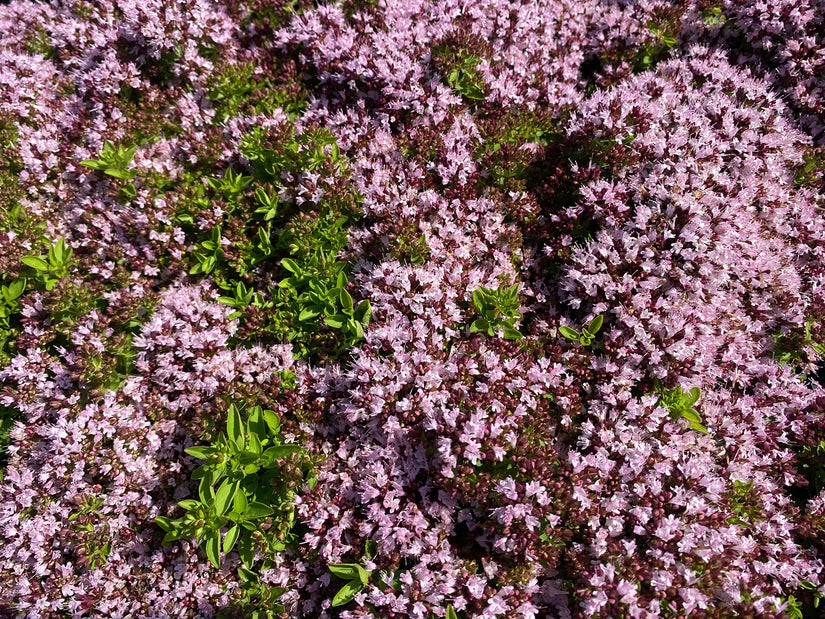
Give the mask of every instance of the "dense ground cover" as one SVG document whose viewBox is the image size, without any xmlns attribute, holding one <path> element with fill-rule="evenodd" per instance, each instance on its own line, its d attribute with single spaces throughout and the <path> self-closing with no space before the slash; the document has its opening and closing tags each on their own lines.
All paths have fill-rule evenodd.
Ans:
<svg viewBox="0 0 825 619">
<path fill-rule="evenodd" d="M 0 615 L 28 617 L 549 617 L 820 617 L 825 593 L 825 392 L 820 367 L 825 351 L 825 5 L 820 1 L 415 0 L 315 3 L 302 0 L 67 0 L 50 4 L 16 0 L 0 7 L 0 463 Z"/>
</svg>

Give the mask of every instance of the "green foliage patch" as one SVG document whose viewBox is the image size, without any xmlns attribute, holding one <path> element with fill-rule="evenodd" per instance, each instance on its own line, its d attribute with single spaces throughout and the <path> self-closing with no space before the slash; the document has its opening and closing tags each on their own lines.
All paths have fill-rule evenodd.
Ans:
<svg viewBox="0 0 825 619">
<path fill-rule="evenodd" d="M 682 387 L 677 387 L 673 389 L 666 389 L 659 380 L 655 380 L 656 392 L 660 395 L 656 406 L 662 406 L 668 410 L 674 418 L 685 418 L 690 424 L 691 428 L 704 434 L 708 434 L 707 428 L 702 424 L 702 420 L 700 414 L 694 406 L 698 401 L 700 397 L 700 389 L 696 387 L 691 388 L 687 392 L 683 392 Z"/>
<path fill-rule="evenodd" d="M 296 357 L 311 357 L 317 361 L 338 358 L 362 339 L 371 316 L 369 300 L 354 301 L 349 288 L 349 265 L 338 258 L 347 243 L 347 226 L 357 218 L 359 196 L 343 183 L 329 187 L 321 200 L 298 205 L 283 196 L 284 178 L 295 178 L 305 174 L 323 175 L 334 183 L 348 178 L 348 163 L 341 153 L 335 138 L 325 130 L 309 131 L 303 134 L 270 132 L 256 128 L 242 140 L 241 154 L 252 164 L 251 174 L 228 168 L 222 176 L 210 178 L 175 217 L 194 237 L 193 250 L 189 253 L 190 274 L 210 277 L 223 292 L 219 301 L 237 310 L 231 315 L 250 327 L 239 337 L 291 342 Z M 197 221 L 216 204 L 220 205 L 221 219 L 202 233 Z"/>
<path fill-rule="evenodd" d="M 293 498 L 295 486 L 306 481 L 312 463 L 300 445 L 284 443 L 280 431 L 280 419 L 274 412 L 257 406 L 250 407 L 246 421 L 235 404 L 228 407 L 226 428 L 209 445 L 185 449 L 187 454 L 206 461 L 192 473 L 192 478 L 199 481 L 198 498 L 183 500 L 177 504 L 188 513 L 178 519 L 159 517 L 155 521 L 166 533 L 163 539 L 164 546 L 181 539 L 195 539 L 200 543 L 212 565 L 219 568 L 221 553 L 229 553 L 237 547 L 247 579 L 251 580 L 256 561 L 256 551 L 264 557 L 263 566 L 271 565 L 270 556 L 297 541 L 292 531 L 295 521 Z"/>
<path fill-rule="evenodd" d="M 567 326 L 559 326 L 559 333 L 565 338 L 573 341 L 577 341 L 583 346 L 589 346 L 602 326 L 603 322 L 603 315 L 598 315 L 592 319 L 589 323 L 581 328 L 581 332 Z"/>
<path fill-rule="evenodd" d="M 523 316 L 518 310 L 520 306 L 518 295 L 518 283 L 506 288 L 502 285 L 495 290 L 484 287 L 479 288 L 473 292 L 473 305 L 479 317 L 470 324 L 470 333 L 481 332 L 493 337 L 501 331 L 505 339 L 512 340 L 520 339 L 522 335 L 515 327 L 515 323 Z"/>
</svg>

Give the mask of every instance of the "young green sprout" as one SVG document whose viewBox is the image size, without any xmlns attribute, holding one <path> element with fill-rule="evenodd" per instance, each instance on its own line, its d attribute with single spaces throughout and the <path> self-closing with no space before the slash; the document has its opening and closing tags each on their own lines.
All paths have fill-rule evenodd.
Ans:
<svg viewBox="0 0 825 619">
<path fill-rule="evenodd" d="M 573 341 L 577 341 L 583 346 L 589 346 L 592 342 L 596 334 L 600 329 L 603 323 L 603 315 L 598 315 L 590 321 L 590 323 L 582 327 L 581 333 L 569 327 L 565 326 L 559 327 L 559 331 L 562 336 Z"/>
</svg>

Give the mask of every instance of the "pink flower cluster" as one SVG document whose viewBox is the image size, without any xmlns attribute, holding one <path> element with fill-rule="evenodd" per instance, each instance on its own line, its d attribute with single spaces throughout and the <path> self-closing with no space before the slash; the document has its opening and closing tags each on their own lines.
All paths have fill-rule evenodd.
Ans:
<svg viewBox="0 0 825 619">
<path fill-rule="evenodd" d="M 227 402 L 257 403 L 279 415 L 285 440 L 301 444 L 314 463 L 313 482 L 294 488 L 295 542 L 268 558 L 257 550 L 262 584 L 282 588 L 283 617 L 445 617 L 450 606 L 462 618 L 783 617 L 791 609 L 811 610 L 825 591 L 825 396 L 821 379 L 825 336 L 825 221 L 823 72 L 825 49 L 824 7 L 798 0 L 758 3 L 467 0 L 358 2 L 76 0 L 50 4 L 15 0 L 0 8 L 0 132 L 11 126 L 17 173 L 0 157 L 0 192 L 13 175 L 17 211 L 0 212 L 0 284 L 26 276 L 10 362 L 0 369 L 0 415 L 15 416 L 0 483 L 0 615 L 24 617 L 248 617 L 238 552 L 229 552 L 215 569 L 193 539 L 165 545 L 156 516 L 179 517 L 178 501 L 197 496 L 196 459 L 183 452 L 226 427 Z M 335 137 L 345 164 L 284 171 L 266 187 L 307 228 L 317 205 L 357 194 L 358 213 L 339 258 L 348 262 L 351 297 L 370 300 L 372 316 L 362 339 L 341 359 L 296 358 L 289 341 L 272 341 L 267 307 L 230 308 L 219 274 L 193 271 L 191 259 L 214 229 L 227 261 L 236 261 L 263 233 L 236 219 L 261 182 L 243 139 L 257 130 L 273 143 L 323 128 Z M 519 285 L 521 340 L 470 332 L 477 315 L 473 291 Z M 46 287 L 19 256 L 41 256 L 61 236 L 75 253 L 68 274 Z M 106 142 L 136 146 L 131 183 L 79 163 L 98 156 Z M 371 573 L 368 584 L 340 608 L 332 602 L 343 583 L 327 566 L 355 562 Z M 263 260 L 243 274 L 243 283 L 266 297 L 276 295 L 280 264 Z M 664 400 L 696 388 L 701 431 Z M 228 168 L 254 178 L 234 196 L 208 189 Z M 559 328 L 580 329 L 599 315 L 604 324 L 590 345 L 564 338 Z"/>
</svg>

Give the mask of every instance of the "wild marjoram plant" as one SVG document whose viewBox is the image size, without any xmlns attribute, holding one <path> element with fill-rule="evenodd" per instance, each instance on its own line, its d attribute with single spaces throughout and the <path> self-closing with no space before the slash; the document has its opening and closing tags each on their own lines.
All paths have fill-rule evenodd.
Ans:
<svg viewBox="0 0 825 619">
<path fill-rule="evenodd" d="M 116 146 L 107 139 L 97 159 L 89 159 L 79 162 L 84 166 L 102 172 L 107 175 L 120 180 L 127 181 L 121 188 L 122 196 L 133 199 L 137 193 L 135 187 L 131 182 L 137 174 L 136 170 L 129 168 L 137 148 L 136 145 L 125 147 L 121 145 Z"/>
<path fill-rule="evenodd" d="M 255 619 L 255 612 L 317 619 L 550 617 L 675 619 L 820 618 L 816 595 L 825 589 L 825 380 L 812 367 L 825 343 L 825 326 L 803 320 L 825 316 L 825 76 L 823 0 L 672 2 L 466 0 L 463 4 L 385 0 L 381 2 L 19 1 L 0 4 L 0 281 L 11 316 L 0 371 L 0 418 L 14 417 L 0 463 L 0 614 Z M 374 313 L 354 355 L 342 330 L 350 306 L 342 289 L 358 304 L 368 298 Z M 75 254 L 63 277 L 45 254 L 60 232 Z M 282 427 L 252 432 L 255 403 L 281 414 Z M 521 306 L 491 287 L 517 270 Z M 290 441 L 304 448 L 267 463 L 263 454 Z M 312 492 L 309 454 L 324 454 Z M 506 341 L 508 320 L 530 343 Z M 552 329 L 572 314 L 570 339 Z M 277 381 L 281 372 L 291 372 L 292 389 Z M 123 359 L 115 381 L 107 367 Z M 188 437 L 211 431 L 196 447 Z"/>
<path fill-rule="evenodd" d="M 563 326 L 559 327 L 559 333 L 565 338 L 573 341 L 577 341 L 583 346 L 589 346 L 602 326 L 603 322 L 603 315 L 598 315 L 591 320 L 588 324 L 582 327 L 581 333 L 567 326 Z"/>
<path fill-rule="evenodd" d="M 209 561 L 217 568 L 220 564 L 220 554 L 231 552 L 237 543 L 247 579 L 253 572 L 255 549 L 262 550 L 265 557 L 285 548 L 290 539 L 290 531 L 294 522 L 293 491 L 283 485 L 281 466 L 284 460 L 304 452 L 299 445 L 283 443 L 278 415 L 257 405 L 250 408 L 248 418 L 245 423 L 237 407 L 231 403 L 227 413 L 226 433 L 221 433 L 210 446 L 186 448 L 185 453 L 206 461 L 192 473 L 192 478 L 200 480 L 197 499 L 186 499 L 177 504 L 189 513 L 175 520 L 165 517 L 156 518 L 157 524 L 167 532 L 162 542 L 166 545 L 183 538 L 194 538 L 203 545 Z M 275 526 L 261 527 L 261 520 L 271 517 L 277 519 Z"/>
<path fill-rule="evenodd" d="M 522 335 L 515 327 L 515 323 L 522 315 L 518 310 L 520 305 L 518 297 L 518 284 L 514 284 L 505 289 L 503 285 L 495 290 L 484 287 L 479 288 L 473 292 L 473 304 L 479 316 L 470 326 L 470 333 L 482 332 L 493 338 L 499 330 L 503 330 L 503 338 L 510 340 L 520 339 Z"/>
<path fill-rule="evenodd" d="M 25 256 L 21 260 L 25 265 L 35 270 L 36 274 L 33 279 L 40 284 L 47 290 L 51 290 L 57 283 L 60 278 L 65 276 L 72 261 L 72 249 L 66 246 L 65 239 L 61 238 L 48 249 L 48 256 Z"/>
<path fill-rule="evenodd" d="M 701 418 L 694 406 L 700 397 L 700 389 L 696 387 L 691 388 L 687 392 L 683 392 L 681 387 L 677 387 L 673 389 L 665 389 L 661 382 L 656 379 L 655 384 L 656 390 L 659 395 L 658 405 L 665 407 L 674 417 L 686 419 L 690 424 L 691 428 L 707 435 L 709 430 L 701 423 Z"/>
</svg>

